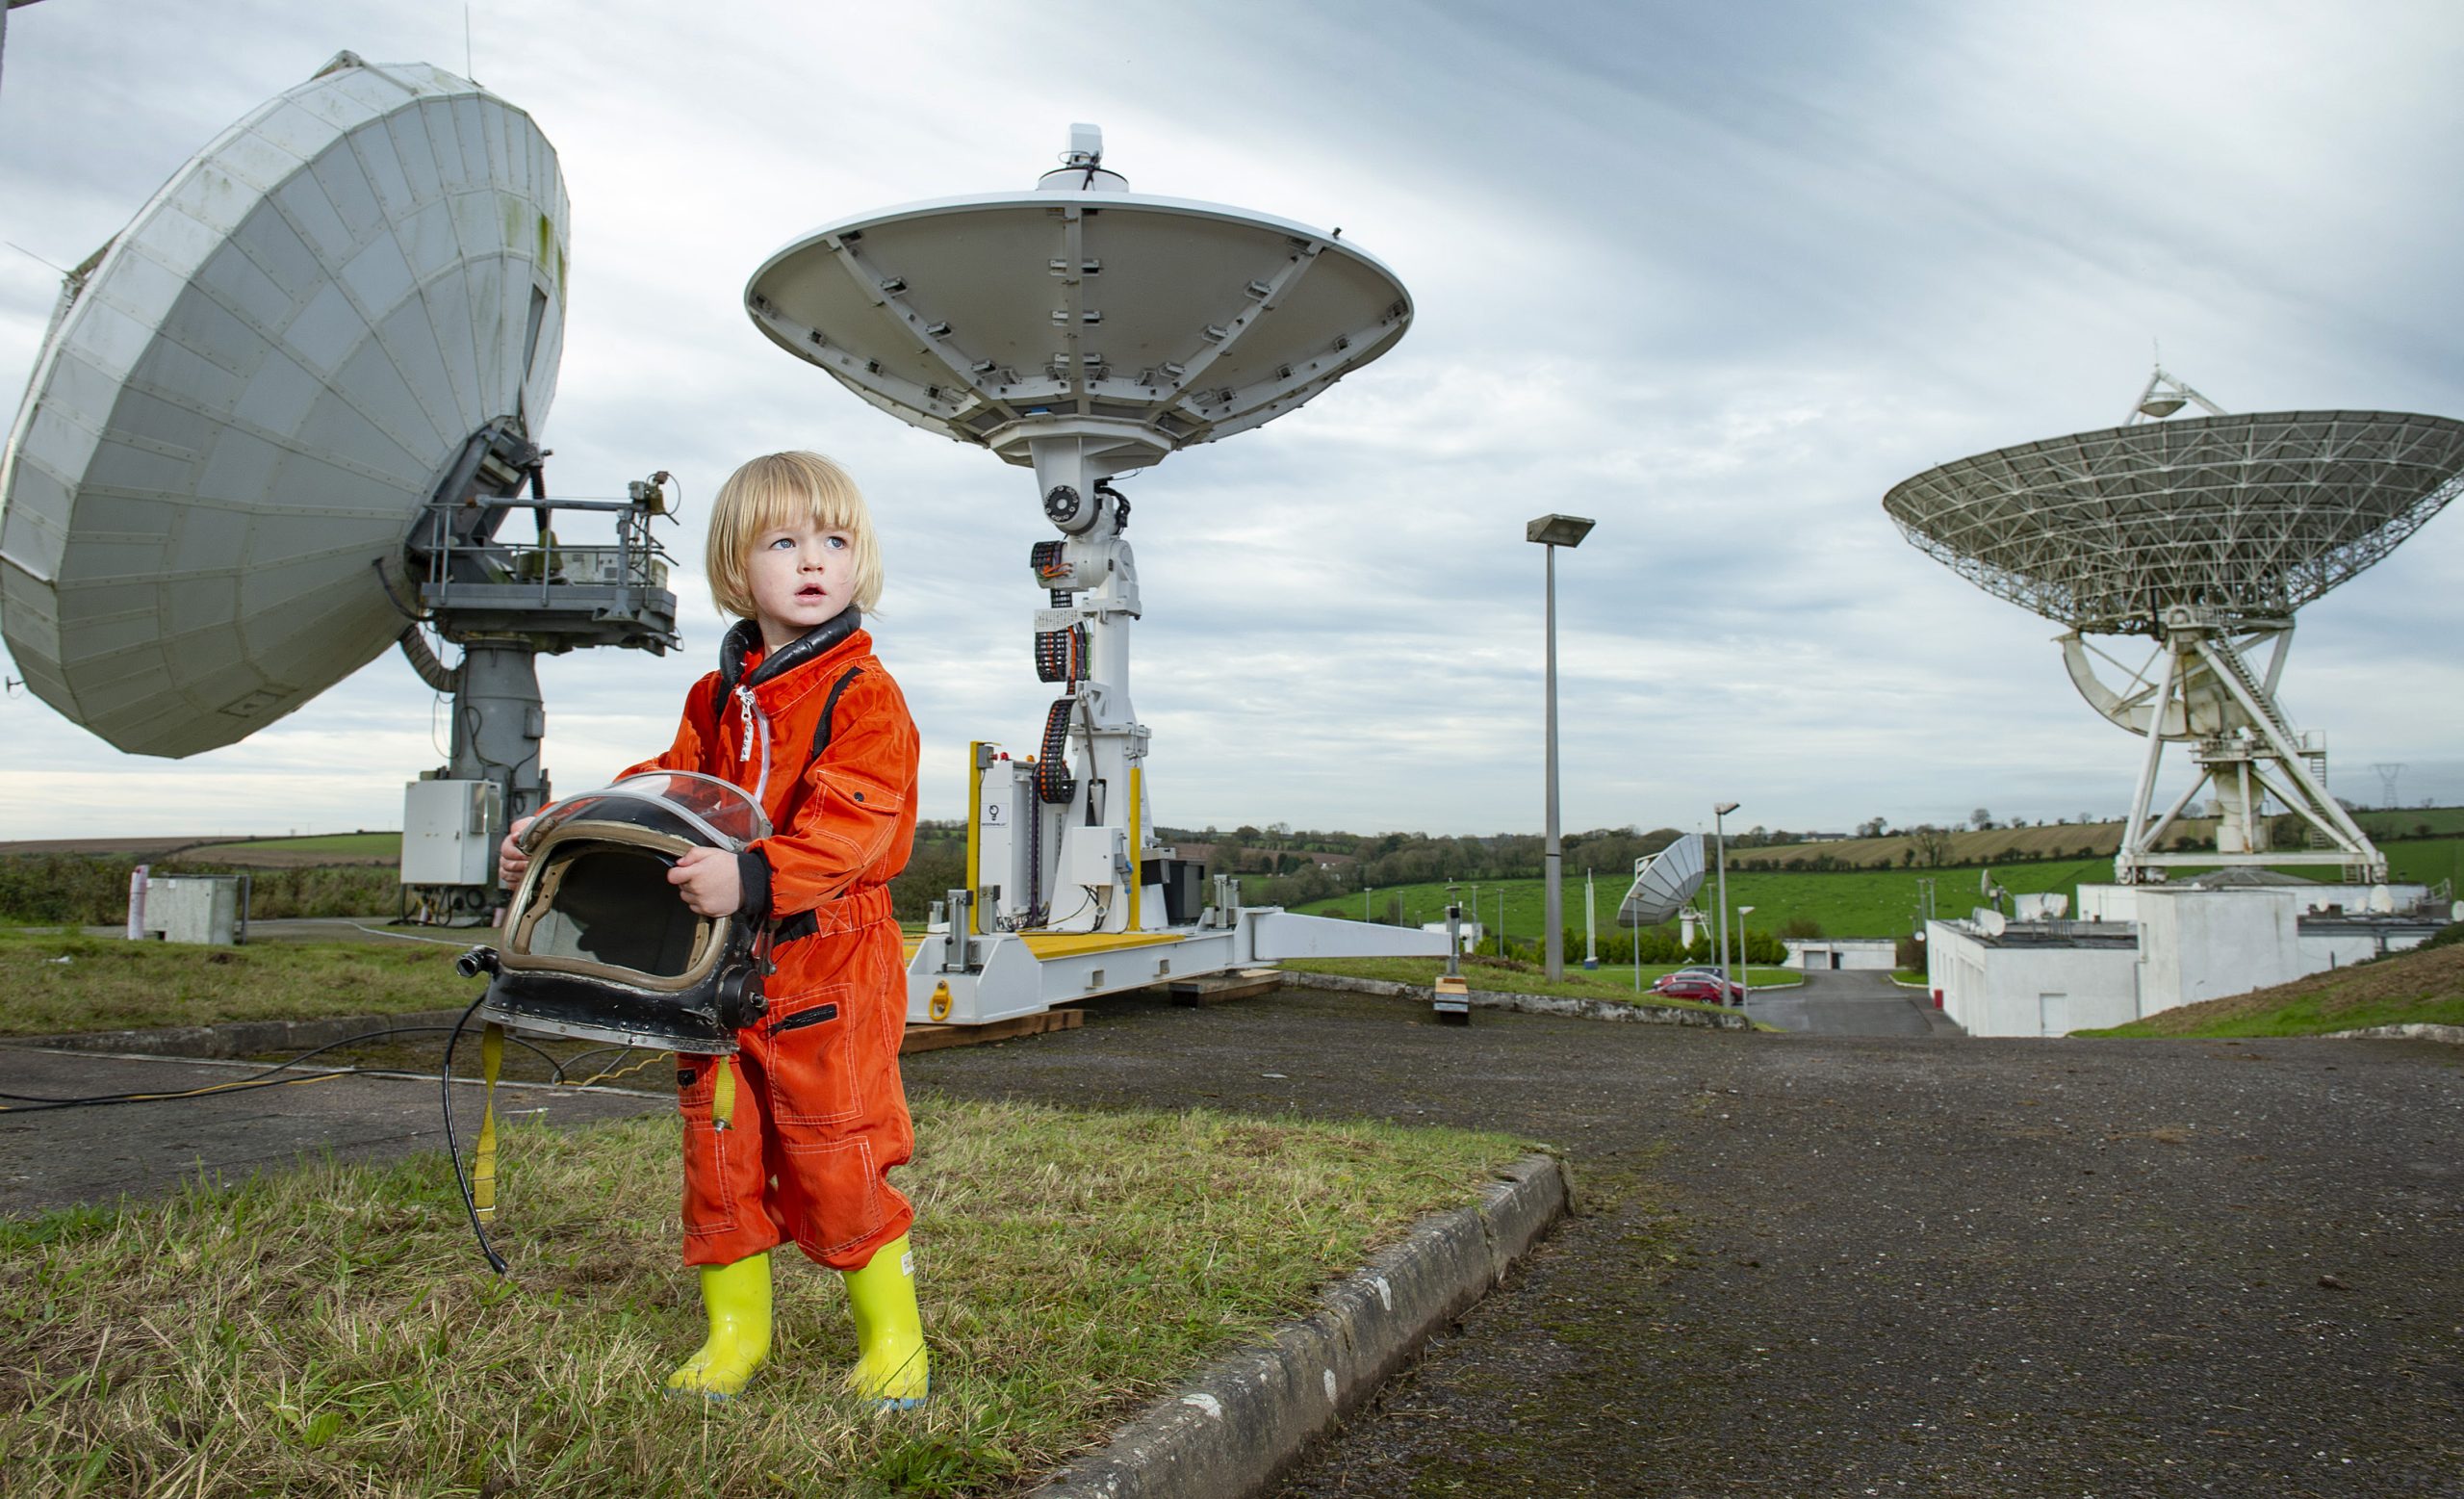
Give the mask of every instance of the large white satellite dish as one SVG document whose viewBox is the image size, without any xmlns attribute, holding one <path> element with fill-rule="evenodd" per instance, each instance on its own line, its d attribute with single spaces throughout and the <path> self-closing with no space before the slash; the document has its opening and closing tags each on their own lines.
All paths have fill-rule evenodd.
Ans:
<svg viewBox="0 0 2464 1499">
<path fill-rule="evenodd" d="M 2388 861 L 2327 788 L 2324 739 L 2295 728 L 2276 695 L 2298 609 L 2374 564 L 2464 491 L 2464 421 L 2409 413 L 2342 409 L 2233 415 L 2158 367 L 2122 426 L 2007 448 L 1946 463 L 1895 484 L 1883 504 L 1909 541 L 1981 587 L 2067 627 L 2060 638 L 2074 686 L 2103 716 L 2148 739 L 2115 871 L 2120 884 L 2160 877 L 2169 865 L 2341 865 L 2349 880 L 2383 881 Z M 2169 851 L 2167 838 L 2204 789 L 2217 808 L 2217 851 Z M 2159 762 L 2167 742 L 2188 743 L 2197 774 L 2165 811 L 2154 800 Z M 2275 848 L 2263 802 L 2271 796 L 2307 824 L 2308 848 Z M 2150 636 L 2156 646 L 2137 669 L 2086 640 L 2092 634 Z M 2099 659 L 2126 675 L 2118 686 L 2101 680 Z M 2209 415 L 2161 420 L 2193 404 Z"/>
<path fill-rule="evenodd" d="M 1618 925 L 1638 928 L 1654 927 L 1674 918 L 1702 885 L 1707 871 L 1704 838 L 1697 833 L 1683 835 L 1656 854 L 1638 860 L 1632 884 L 1621 904 L 1617 917 Z"/>
<path fill-rule="evenodd" d="M 550 501 L 536 439 L 553 400 L 566 304 L 568 205 L 554 151 L 528 116 L 471 82 L 426 65 L 370 65 L 348 52 L 225 130 L 176 172 L 124 230 L 70 275 L 0 464 L 0 631 L 37 696 L 124 751 L 181 758 L 234 742 L 290 712 L 398 641 L 425 681 L 455 698 L 449 763 L 411 788 L 403 878 L 470 915 L 493 901 L 493 852 L 504 823 L 546 801 L 535 655 L 602 644 L 663 651 L 677 640 L 663 554 L 648 531 L 665 498 L 654 480 L 624 501 Z M 554 510 L 612 513 L 615 546 L 569 546 L 549 529 Z M 498 527 L 516 510 L 535 516 L 535 544 L 500 540 Z M 424 628 L 464 650 L 448 669 L 419 633 Z"/>
<path fill-rule="evenodd" d="M 179 758 L 233 742 L 297 708 L 387 649 L 405 626 L 387 591 L 414 518 L 476 429 L 509 415 L 537 431 L 552 402 L 564 315 L 568 208 L 554 152 L 527 116 L 468 82 L 425 65 L 376 67 L 344 53 L 309 82 L 276 96 L 225 131 L 177 172 L 116 238 L 71 276 L 11 437 L 0 517 L 0 616 L 11 650 L 36 694 L 122 750 Z"/>
</svg>

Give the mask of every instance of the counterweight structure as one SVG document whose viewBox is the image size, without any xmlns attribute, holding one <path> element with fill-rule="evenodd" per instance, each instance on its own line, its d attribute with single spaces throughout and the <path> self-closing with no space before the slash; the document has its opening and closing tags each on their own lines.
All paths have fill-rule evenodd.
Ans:
<svg viewBox="0 0 2464 1499">
<path fill-rule="evenodd" d="M 1988 452 L 1929 470 L 1890 489 L 1883 505 L 1912 543 L 1983 588 L 2067 627 L 2059 638 L 2074 686 L 2106 718 L 2147 738 L 2115 874 L 2123 885 L 2158 878 L 2169 865 L 2338 866 L 2349 880 L 2384 881 L 2387 861 L 2326 788 L 2324 738 L 2296 728 L 2276 698 L 2297 609 L 2381 559 L 2464 489 L 2464 422 L 2370 410 L 2228 415 L 2159 369 L 2127 425 Z M 2165 851 L 2168 835 L 2203 790 L 2216 806 L 2217 852 Z M 2153 803 L 2160 760 L 2166 743 L 2186 744 L 2199 774 L 2168 807 Z M 2089 640 L 2090 635 L 2143 635 L 2154 652 L 2135 669 Z M 2301 822 L 2301 847 L 2275 847 L 2265 808 L 2271 798 Z M 2213 415 L 2161 421 L 2194 402 Z M 2118 685 L 2102 679 L 2099 660 L 2120 673 Z"/>
<path fill-rule="evenodd" d="M 970 746 L 968 874 L 911 963 L 911 1019 L 976 1022 L 1041 1010 L 1064 999 L 1286 956 L 1444 953 L 1444 936 L 1243 908 L 1228 877 L 1204 888 L 1196 866 L 1158 840 L 1144 767 L 1151 734 L 1137 718 L 1130 695 L 1130 630 L 1144 608 L 1127 530 L 1131 505 L 1113 480 L 1189 446 L 1238 434 L 1291 411 L 1392 346 L 1410 323 L 1411 300 L 1383 265 L 1329 233 L 1224 205 L 1136 194 L 1103 163 L 1100 132 L 1078 124 L 1063 165 L 1031 191 L 924 202 L 841 220 L 798 239 L 770 257 L 747 283 L 745 308 L 762 334 L 892 416 L 1032 470 L 1042 515 L 1058 534 L 1027 549 L 1028 580 L 1042 597 L 1033 619 L 1035 669 L 1057 693 L 1030 747 Z"/>
</svg>

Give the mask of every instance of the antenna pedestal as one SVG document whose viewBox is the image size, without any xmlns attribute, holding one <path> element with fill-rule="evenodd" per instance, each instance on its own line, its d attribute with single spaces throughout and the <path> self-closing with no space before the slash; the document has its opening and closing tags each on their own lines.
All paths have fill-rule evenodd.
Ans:
<svg viewBox="0 0 2464 1499">
<path fill-rule="evenodd" d="M 1001 924 L 1070 932 L 1126 932 L 1166 925 L 1164 901 L 1142 899 L 1152 821 L 1142 773 L 1150 732 L 1137 721 L 1129 691 L 1131 626 L 1142 610 L 1134 551 L 1124 538 L 1129 504 L 1069 441 L 1037 443 L 1037 469 L 1046 516 L 1064 534 L 1031 548 L 1031 570 L 1051 603 L 1034 615 L 1038 676 L 1065 692 L 1049 710 L 1034 776 L 1030 814 L 1043 820 L 1030 832 L 1022 881 L 1013 881 L 992 904 Z"/>
<path fill-rule="evenodd" d="M 2296 730 L 2274 698 L 2293 633 L 2292 620 L 2238 619 L 2216 611 L 2176 605 L 2163 612 L 2157 655 L 2120 690 L 2098 679 L 2089 647 L 2077 631 L 2061 637 L 2072 681 L 2086 699 L 2111 721 L 2149 738 L 2116 863 L 2117 883 L 2127 885 L 2162 879 L 2165 868 L 2177 866 L 2323 866 L 2339 867 L 2348 881 L 2381 883 L 2388 877 L 2387 860 L 2325 788 L 2325 748 L 2318 736 Z M 2210 793 L 2216 816 L 2216 851 L 2163 851 L 2166 839 L 2202 789 Z M 2152 798 L 2165 743 L 2186 743 L 2198 774 L 2186 789 L 2160 813 Z M 2276 849 L 2265 806 L 2271 797 L 2299 820 L 2303 846 Z M 2265 648 L 2265 666 L 2255 668 L 2251 658 Z"/>
</svg>

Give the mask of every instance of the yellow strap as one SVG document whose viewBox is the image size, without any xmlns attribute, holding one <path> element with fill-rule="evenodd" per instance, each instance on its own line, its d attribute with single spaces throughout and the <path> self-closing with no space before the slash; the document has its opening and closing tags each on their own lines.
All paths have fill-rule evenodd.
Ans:
<svg viewBox="0 0 2464 1499">
<path fill-rule="evenodd" d="M 493 1110 L 493 1093 L 500 1072 L 503 1050 L 503 1030 L 500 1024 L 490 1022 L 483 1029 L 481 1051 L 483 1081 L 483 1114 L 476 1148 L 472 1179 L 473 1199 L 477 1218 L 484 1222 L 493 1221 L 496 1211 L 496 1163 L 497 1132 Z"/>
<path fill-rule="evenodd" d="M 714 1128 L 724 1130 L 732 1128 L 732 1115 L 735 1102 L 735 1077 L 728 1057 L 722 1054 L 713 1059 L 715 1070 L 712 1113 Z"/>
</svg>

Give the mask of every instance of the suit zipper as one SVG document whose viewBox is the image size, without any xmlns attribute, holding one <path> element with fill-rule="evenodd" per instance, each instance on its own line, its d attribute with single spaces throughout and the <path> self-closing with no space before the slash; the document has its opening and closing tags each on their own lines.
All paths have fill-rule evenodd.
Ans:
<svg viewBox="0 0 2464 1499">
<path fill-rule="evenodd" d="M 752 755 L 757 732 L 760 744 L 761 760 L 753 794 L 757 804 L 766 807 L 765 795 L 769 765 L 769 728 L 766 716 L 758 711 L 751 686 L 739 685 L 735 690 L 743 719 L 743 733 L 738 763 L 743 764 Z"/>
</svg>

